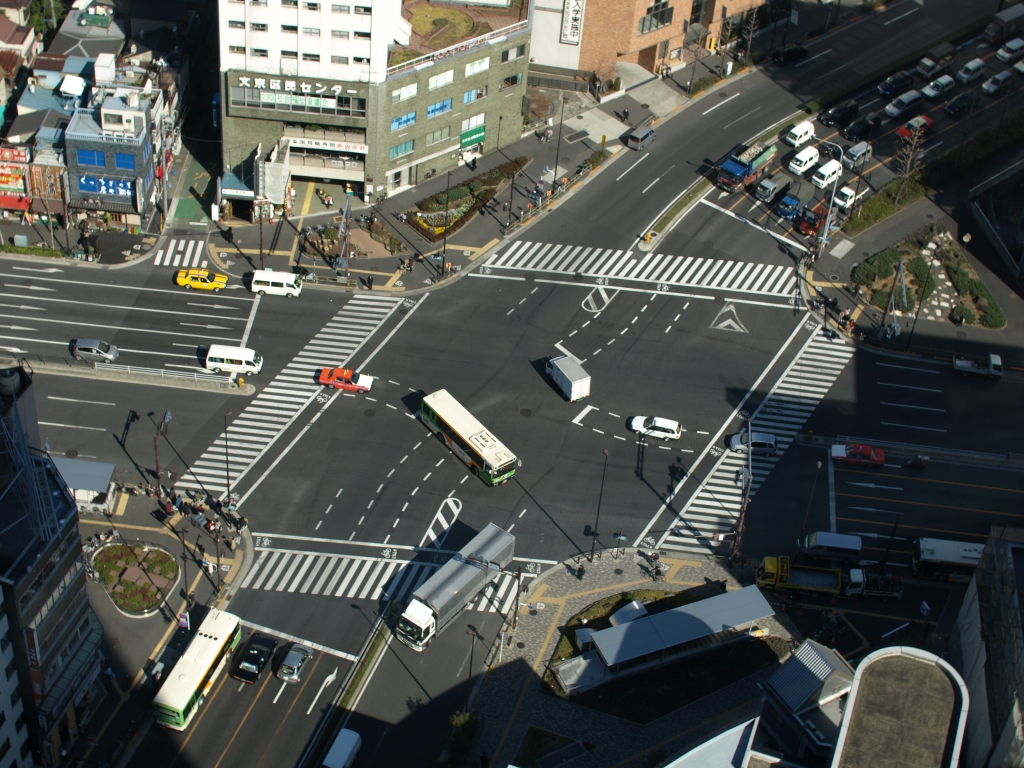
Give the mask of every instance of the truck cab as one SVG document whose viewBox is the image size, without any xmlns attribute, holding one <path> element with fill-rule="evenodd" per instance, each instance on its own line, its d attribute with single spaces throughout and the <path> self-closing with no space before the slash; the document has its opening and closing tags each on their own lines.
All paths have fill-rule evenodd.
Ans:
<svg viewBox="0 0 1024 768">
<path fill-rule="evenodd" d="M 417 650 L 422 650 L 430 641 L 435 633 L 436 625 L 434 615 L 428 606 L 414 599 L 402 614 L 397 624 L 397 631 L 401 640 Z"/>
</svg>

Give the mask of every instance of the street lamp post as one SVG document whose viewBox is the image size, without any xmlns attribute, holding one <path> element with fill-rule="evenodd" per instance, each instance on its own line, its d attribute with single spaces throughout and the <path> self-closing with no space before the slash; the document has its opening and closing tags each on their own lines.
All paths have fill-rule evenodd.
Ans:
<svg viewBox="0 0 1024 768">
<path fill-rule="evenodd" d="M 225 470 L 228 502 L 230 506 L 231 484 L 229 460 L 228 425 L 228 417 L 234 414 L 231 412 L 225 412 L 223 416 L 224 420 L 225 459 Z"/>
<path fill-rule="evenodd" d="M 181 538 L 182 546 L 183 574 L 183 589 L 186 601 L 186 610 L 191 609 L 191 596 L 189 592 L 189 584 L 187 574 L 187 558 L 186 539 L 187 529 L 175 529 L 175 533 L 179 534 Z"/>
<path fill-rule="evenodd" d="M 552 189 L 554 189 L 557 182 L 558 168 L 558 164 L 560 156 L 560 147 L 562 127 L 564 120 L 564 112 L 565 106 L 568 101 L 568 97 L 564 96 L 562 98 L 562 106 L 560 118 L 558 138 L 558 143 L 556 146 L 556 152 L 555 165 L 553 170 Z"/>
<path fill-rule="evenodd" d="M 447 179 L 444 214 L 443 246 L 441 255 L 442 257 L 442 261 L 441 268 L 439 268 L 439 274 L 443 266 L 444 260 L 446 257 L 446 248 L 449 210 L 450 200 L 449 201 L 450 187 L 450 178 L 451 170 L 446 173 Z"/>
<path fill-rule="evenodd" d="M 824 250 L 830 231 L 835 204 L 835 196 L 837 187 L 841 173 L 839 173 L 833 183 L 832 192 L 823 231 L 819 237 L 817 253 L 815 260 L 823 255 Z M 839 161 L 841 165 L 844 157 L 844 152 L 841 146 L 833 142 L 823 140 L 819 143 L 831 145 L 839 150 Z"/>
<path fill-rule="evenodd" d="M 470 664 L 467 677 L 467 697 L 465 711 L 468 713 L 470 705 L 470 700 L 472 692 L 473 668 L 473 661 L 477 634 L 474 628 L 470 626 L 466 628 L 466 633 L 471 636 L 471 645 Z"/>
<path fill-rule="evenodd" d="M 499 115 L 498 130 L 496 140 L 496 150 L 500 150 L 500 137 L 502 122 L 502 117 L 503 116 Z"/>
<path fill-rule="evenodd" d="M 508 205 L 508 214 L 506 226 L 506 229 L 510 228 L 512 213 L 514 190 L 514 184 L 515 180 L 519 174 L 514 172 L 511 178 L 509 187 L 510 191 L 510 195 Z"/>
<path fill-rule="evenodd" d="M 598 503 L 596 513 L 594 527 L 592 531 L 592 545 L 589 562 L 593 563 L 596 546 L 596 539 L 598 535 L 598 527 L 606 473 L 609 454 L 608 449 L 603 449 L 604 459 L 604 463 Z"/>
<path fill-rule="evenodd" d="M 517 570 L 516 583 L 516 600 L 512 623 L 512 629 L 516 630 L 520 604 L 520 598 L 522 591 L 521 584 L 522 570 L 522 566 L 519 566 Z"/>
</svg>

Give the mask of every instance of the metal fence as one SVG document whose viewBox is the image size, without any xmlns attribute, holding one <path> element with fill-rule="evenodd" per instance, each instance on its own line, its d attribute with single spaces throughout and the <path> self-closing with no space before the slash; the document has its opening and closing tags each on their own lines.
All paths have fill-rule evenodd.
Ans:
<svg viewBox="0 0 1024 768">
<path fill-rule="evenodd" d="M 137 374 L 155 375 L 164 378 L 191 380 L 197 382 L 201 381 L 217 383 L 228 385 L 231 381 L 231 377 L 209 373 L 203 373 L 196 371 L 172 371 L 161 369 L 103 363 L 96 363 L 94 368 L 98 371 L 111 371 L 127 373 L 130 375 Z"/>
</svg>

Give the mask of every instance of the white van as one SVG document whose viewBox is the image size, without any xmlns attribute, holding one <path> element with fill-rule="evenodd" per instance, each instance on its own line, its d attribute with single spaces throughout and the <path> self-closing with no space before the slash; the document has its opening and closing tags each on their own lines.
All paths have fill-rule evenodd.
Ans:
<svg viewBox="0 0 1024 768">
<path fill-rule="evenodd" d="M 956 78 L 958 81 L 965 84 L 983 77 L 985 73 L 985 63 L 981 58 L 977 58 L 964 65 L 962 69 L 957 73 Z"/>
<path fill-rule="evenodd" d="M 858 536 L 819 531 L 809 534 L 803 539 L 798 539 L 797 546 L 800 551 L 815 559 L 839 560 L 839 561 L 855 563 L 860 560 L 862 545 L 862 539 Z"/>
<path fill-rule="evenodd" d="M 884 111 L 889 117 L 898 118 L 909 110 L 918 105 L 922 100 L 922 95 L 919 91 L 911 90 L 894 99 L 890 104 L 886 106 Z"/>
<path fill-rule="evenodd" d="M 996 54 L 997 59 L 1005 63 L 1011 63 L 1024 56 L 1024 39 L 1018 38 L 1014 38 L 1006 43 Z"/>
<path fill-rule="evenodd" d="M 793 173 L 798 175 L 802 175 L 814 165 L 818 162 L 820 155 L 817 147 L 806 147 L 798 153 L 788 165 L 788 170 Z"/>
<path fill-rule="evenodd" d="M 837 181 L 842 172 L 842 164 L 837 160 L 832 159 L 821 165 L 813 175 L 810 182 L 819 188 L 823 189 Z"/>
<path fill-rule="evenodd" d="M 842 163 L 847 169 L 852 170 L 858 166 L 862 167 L 871 159 L 873 152 L 871 145 L 867 142 L 860 142 L 847 150 L 843 157 Z"/>
<path fill-rule="evenodd" d="M 209 346 L 205 360 L 205 368 L 216 373 L 242 373 L 248 375 L 255 375 L 261 371 L 264 363 L 262 356 L 252 349 L 213 344 Z"/>
<path fill-rule="evenodd" d="M 342 728 L 323 761 L 322 768 L 350 768 L 353 764 L 361 746 L 361 736 L 354 731 Z"/>
<path fill-rule="evenodd" d="M 292 298 L 301 294 L 302 286 L 302 280 L 300 275 L 267 269 L 253 271 L 250 290 L 261 295 L 282 295 Z"/>
<path fill-rule="evenodd" d="M 809 121 L 805 121 L 796 125 L 783 137 L 783 141 L 795 148 L 799 147 L 815 137 L 814 128 L 813 124 Z"/>
</svg>

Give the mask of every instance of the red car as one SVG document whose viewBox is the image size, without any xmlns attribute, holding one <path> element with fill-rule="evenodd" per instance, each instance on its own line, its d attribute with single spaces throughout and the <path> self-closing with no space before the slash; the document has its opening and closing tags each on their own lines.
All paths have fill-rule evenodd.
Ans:
<svg viewBox="0 0 1024 768">
<path fill-rule="evenodd" d="M 897 135 L 904 139 L 909 139 L 916 135 L 921 136 L 931 128 L 934 124 L 934 120 L 926 115 L 921 115 L 910 120 L 897 130 Z"/>
<path fill-rule="evenodd" d="M 885 454 L 883 449 L 864 444 L 852 444 L 850 445 L 833 445 L 831 451 L 832 460 L 837 463 L 871 467 L 882 467 L 885 463 Z"/>
<path fill-rule="evenodd" d="M 372 386 L 373 378 L 346 368 L 324 368 L 319 371 L 318 378 L 318 383 L 323 386 L 362 393 L 369 392 Z"/>
<path fill-rule="evenodd" d="M 817 234 L 824 222 L 826 211 L 823 204 L 820 203 L 812 209 L 805 209 L 797 227 L 799 233 L 809 237 Z"/>
</svg>

